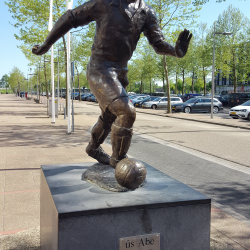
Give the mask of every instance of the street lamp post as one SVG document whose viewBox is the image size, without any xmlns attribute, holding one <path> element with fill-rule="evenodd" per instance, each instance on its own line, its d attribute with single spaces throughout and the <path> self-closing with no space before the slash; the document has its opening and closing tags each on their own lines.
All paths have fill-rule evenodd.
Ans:
<svg viewBox="0 0 250 250">
<path fill-rule="evenodd" d="M 53 63 L 57 63 L 58 71 L 58 81 L 57 92 L 57 96 L 58 110 L 59 108 L 59 80 L 60 82 L 59 77 L 59 51 L 65 51 L 62 49 L 58 49 L 58 61 Z"/>
<path fill-rule="evenodd" d="M 38 73 L 36 74 L 28 74 L 31 75 L 37 75 L 37 101 L 38 99 Z M 31 91 L 32 91 L 32 90 L 31 89 Z"/>
<path fill-rule="evenodd" d="M 45 68 L 40 66 L 41 64 L 41 59 L 38 66 L 39 79 L 38 83 L 39 81 L 39 104 L 40 102 L 41 89 L 40 76 L 40 69 L 43 68 Z M 37 96 L 38 96 L 38 95 L 37 94 Z M 38 97 L 37 98 L 38 100 Z"/>
<path fill-rule="evenodd" d="M 214 66 L 215 62 L 215 36 L 216 34 L 223 35 L 230 35 L 233 33 L 225 32 L 215 32 L 215 28 L 216 22 L 214 24 L 214 30 L 213 45 L 213 59 L 212 74 L 212 82 L 211 97 L 211 119 L 213 119 L 213 111 L 214 107 L 213 106 L 214 90 L 214 72 L 215 64 Z"/>
<path fill-rule="evenodd" d="M 28 80 L 28 92 L 27 96 L 29 99 L 29 78 L 27 76 Z M 31 75 L 32 68 L 29 69 L 31 70 L 27 70 L 30 72 Z"/>
</svg>

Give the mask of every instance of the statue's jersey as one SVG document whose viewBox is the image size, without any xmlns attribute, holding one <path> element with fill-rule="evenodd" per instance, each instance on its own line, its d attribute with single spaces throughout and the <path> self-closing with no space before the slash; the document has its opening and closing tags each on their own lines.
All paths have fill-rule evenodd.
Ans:
<svg viewBox="0 0 250 250">
<path fill-rule="evenodd" d="M 141 34 L 143 32 L 152 46 L 159 43 L 164 42 L 164 37 L 158 24 L 158 21 L 155 13 L 151 7 L 145 4 L 143 0 L 138 0 L 137 7 L 135 13 L 127 14 L 121 3 L 122 0 L 92 0 L 76 8 L 67 12 L 68 19 L 74 28 L 85 25 L 93 21 L 96 21 L 96 31 L 94 41 L 92 48 L 92 57 L 99 58 L 102 60 L 116 62 L 126 62 L 131 58 Z"/>
</svg>

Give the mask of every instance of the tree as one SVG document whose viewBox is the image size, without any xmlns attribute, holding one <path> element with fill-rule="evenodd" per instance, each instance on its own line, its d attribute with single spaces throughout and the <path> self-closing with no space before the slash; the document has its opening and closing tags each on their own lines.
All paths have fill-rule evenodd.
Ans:
<svg viewBox="0 0 250 250">
<path fill-rule="evenodd" d="M 74 36 L 72 36 L 71 45 L 72 51 L 71 55 L 72 59 L 75 63 L 75 66 L 77 75 L 78 87 L 80 91 L 81 81 L 83 86 L 87 87 L 88 83 L 86 77 L 80 76 L 80 72 L 82 71 L 82 73 L 86 74 L 89 58 L 91 54 L 91 47 L 92 45 L 95 32 L 95 23 L 88 24 L 90 25 L 84 27 L 82 32 L 79 35 L 79 33 Z M 80 36 L 80 40 L 76 38 Z M 80 97 L 79 100 L 80 102 Z"/>
<path fill-rule="evenodd" d="M 230 76 L 233 81 L 234 85 L 234 92 L 236 92 L 237 80 L 244 81 L 248 77 L 248 73 L 250 73 L 249 64 L 250 59 L 248 51 L 249 43 L 249 29 L 250 21 L 243 14 L 239 9 L 234 7 L 231 4 L 218 18 L 216 25 L 216 32 L 230 32 L 233 34 L 229 36 L 217 35 L 216 38 L 216 68 L 221 69 L 224 76 Z"/>
<path fill-rule="evenodd" d="M 178 62 L 178 67 L 180 74 L 181 72 L 182 78 L 182 96 L 184 93 L 185 79 L 185 75 L 188 71 L 189 69 L 189 65 L 188 52 L 185 57 L 179 59 Z"/>
<path fill-rule="evenodd" d="M 199 4 L 193 5 L 192 4 L 191 0 L 156 0 L 151 2 L 149 1 L 149 5 L 151 5 L 158 15 L 159 25 L 162 30 L 164 34 L 167 34 L 169 40 L 171 40 L 171 29 L 174 27 L 180 30 L 179 26 L 184 27 L 182 26 L 186 25 L 186 20 L 193 20 L 196 16 L 196 11 L 200 10 Z M 167 63 L 166 56 L 163 56 L 163 65 L 165 73 L 165 77 L 167 85 L 167 89 L 168 103 L 167 113 L 172 113 L 170 94 L 170 87 L 168 74 L 168 67 Z M 191 21 L 191 25 L 195 24 Z"/>
<path fill-rule="evenodd" d="M 23 45 L 27 46 L 31 49 L 28 52 L 30 55 L 32 46 L 36 44 L 42 44 L 49 32 L 48 27 L 49 14 L 50 0 L 36 0 L 32 1 L 28 0 L 10 0 L 4 3 L 8 6 L 13 18 L 16 22 L 12 25 L 18 29 L 18 34 L 15 34 L 16 39 L 23 42 Z M 65 0 L 54 0 L 53 5 L 53 20 L 57 20 L 66 10 Z M 66 80 L 67 78 L 67 59 L 66 40 L 63 35 L 62 39 L 65 61 L 65 66 Z M 66 95 L 66 103 L 68 97 Z"/>
<path fill-rule="evenodd" d="M 19 92 L 21 88 L 21 84 L 24 84 L 24 80 L 25 78 L 23 72 L 22 72 L 16 67 L 15 66 L 9 74 L 8 81 L 9 88 L 10 87 L 13 91 L 16 88 L 18 92 Z"/>
<path fill-rule="evenodd" d="M 196 5 L 201 5 L 206 3 L 210 1 L 208 0 L 194 0 L 193 4 Z M 221 2 L 225 2 L 227 0 L 216 0 L 216 2 L 221 3 Z M 237 0 L 239 1 L 241 0 Z M 247 0 L 243 0 L 245 1 Z"/>
<path fill-rule="evenodd" d="M 9 84 L 9 77 L 6 73 L 5 75 L 3 75 L 0 82 L 0 86 L 1 88 L 5 88 L 7 84 L 8 86 Z M 7 90 L 6 91 L 7 93 Z"/>
<path fill-rule="evenodd" d="M 211 70 L 212 62 L 212 46 L 211 33 L 211 29 L 209 34 L 209 31 L 207 28 L 207 24 L 204 23 L 200 23 L 198 31 L 196 34 L 197 40 L 196 53 L 198 57 L 198 62 L 200 66 L 200 68 L 198 74 L 202 77 L 203 81 L 204 96 L 205 96 L 207 91 L 206 88 L 206 78 L 208 74 Z"/>
<path fill-rule="evenodd" d="M 194 87 L 197 80 L 198 74 L 200 67 L 198 60 L 199 60 L 199 56 L 197 52 L 197 44 L 198 44 L 196 35 L 194 35 L 194 36 L 190 43 L 188 54 L 188 69 L 191 74 L 191 92 L 194 93 Z"/>
<path fill-rule="evenodd" d="M 144 48 L 144 52 L 142 58 L 143 67 L 142 69 L 142 73 L 144 80 L 144 81 L 149 82 L 149 91 L 145 91 L 145 89 L 144 88 L 142 92 L 149 92 L 151 95 L 152 91 L 152 83 L 156 77 L 160 75 L 159 68 L 157 64 L 160 59 L 160 56 L 156 55 L 152 47 L 148 44 Z M 142 87 L 141 88 L 142 90 Z"/>
</svg>

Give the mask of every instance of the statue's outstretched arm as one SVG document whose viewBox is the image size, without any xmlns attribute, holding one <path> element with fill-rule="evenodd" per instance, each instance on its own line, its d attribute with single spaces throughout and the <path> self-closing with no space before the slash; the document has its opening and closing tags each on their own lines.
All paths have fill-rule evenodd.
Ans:
<svg viewBox="0 0 250 250">
<path fill-rule="evenodd" d="M 41 55 L 46 53 L 56 41 L 66 34 L 70 29 L 80 27 L 78 26 L 83 26 L 91 22 L 96 20 L 98 15 L 100 14 L 100 9 L 98 0 L 91 0 L 81 5 L 76 8 L 72 10 L 69 10 L 58 19 L 49 33 L 45 41 L 41 46 L 37 45 L 33 46 L 32 52 L 37 55 Z"/>
<path fill-rule="evenodd" d="M 42 55 L 46 53 L 51 47 L 54 43 L 64 35 L 71 29 L 73 28 L 73 25 L 72 25 L 74 18 L 71 10 L 69 10 L 64 14 L 62 15 L 54 25 L 52 29 L 49 33 L 45 41 L 41 46 L 37 45 L 35 45 L 32 49 L 32 53 L 36 54 L 37 55 Z"/>
<path fill-rule="evenodd" d="M 192 36 L 192 35 L 189 31 L 185 29 L 185 30 L 181 32 L 177 40 L 175 47 L 165 41 L 164 40 L 164 36 L 159 26 L 159 24 L 155 13 L 153 9 L 149 6 L 148 5 L 147 20 L 143 31 L 149 42 L 154 49 L 157 54 L 164 55 L 172 56 L 180 58 L 184 56 L 187 52 L 190 40 L 191 40 Z"/>
<path fill-rule="evenodd" d="M 180 58 L 184 57 L 187 52 L 190 41 L 192 37 L 192 35 L 189 31 L 189 30 L 184 29 L 179 35 L 178 39 L 177 39 L 175 47 L 162 40 L 158 42 L 156 42 L 153 46 L 156 53 L 163 55 L 167 55 L 174 56 Z"/>
</svg>

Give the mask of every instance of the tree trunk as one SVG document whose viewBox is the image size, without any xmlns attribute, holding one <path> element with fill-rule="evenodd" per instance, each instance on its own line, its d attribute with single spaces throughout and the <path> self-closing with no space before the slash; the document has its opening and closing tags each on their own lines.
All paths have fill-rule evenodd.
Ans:
<svg viewBox="0 0 250 250">
<path fill-rule="evenodd" d="M 39 104 L 40 102 L 41 89 L 40 78 L 40 62 L 39 64 Z"/>
<path fill-rule="evenodd" d="M 182 95 L 184 95 L 184 91 L 185 77 L 185 72 L 183 68 L 182 75 L 183 73 L 183 77 L 182 90 Z"/>
<path fill-rule="evenodd" d="M 143 84 L 142 79 L 141 77 L 141 81 L 140 94 L 142 93 Z"/>
<path fill-rule="evenodd" d="M 234 93 L 238 92 L 237 91 L 237 78 L 236 74 L 235 59 L 235 55 L 233 52 L 233 62 L 234 64 L 233 68 L 234 82 Z"/>
<path fill-rule="evenodd" d="M 192 93 L 194 93 L 194 77 L 195 73 L 193 69 L 192 82 Z"/>
<path fill-rule="evenodd" d="M 65 38 L 63 35 L 62 39 L 63 38 L 64 49 L 65 55 L 65 65 L 66 81 L 66 90 L 65 99 L 66 113 L 68 116 L 68 107 L 67 102 L 68 104 L 68 97 L 69 99 L 67 92 L 68 94 L 68 89 L 67 78 L 68 80 L 67 73 L 67 51 Z"/>
<path fill-rule="evenodd" d="M 175 90 L 175 94 L 177 94 L 178 89 L 177 86 L 178 88 L 177 84 L 178 80 L 177 74 L 177 70 L 176 72 L 176 83 Z"/>
<path fill-rule="evenodd" d="M 62 94 L 61 81 L 60 76 L 59 79 L 59 85 L 61 100 L 62 98 Z"/>
<path fill-rule="evenodd" d="M 205 69 L 203 66 L 203 74 L 204 88 L 204 96 L 206 96 L 206 84 L 205 73 Z"/>
<path fill-rule="evenodd" d="M 79 77 L 79 73 L 76 62 L 75 65 L 75 67 L 77 72 L 78 80 L 79 96 L 79 101 L 81 101 L 81 95 L 80 84 Z"/>
<path fill-rule="evenodd" d="M 166 60 L 166 56 L 164 55 L 163 57 L 164 69 L 166 80 L 167 94 L 168 102 L 167 109 L 167 113 L 170 114 L 172 113 L 171 101 L 170 92 L 170 86 L 168 76 L 168 70 Z"/>
<path fill-rule="evenodd" d="M 150 79 L 150 96 L 151 94 L 151 77 Z"/>
<path fill-rule="evenodd" d="M 237 78 L 236 73 L 236 69 L 235 66 L 233 70 L 234 76 L 234 93 L 238 92 L 237 91 Z"/>
<path fill-rule="evenodd" d="M 45 58 L 45 54 L 44 56 L 44 69 L 45 83 L 46 90 L 47 104 L 47 115 L 49 115 L 49 101 L 48 90 L 48 86 L 46 72 L 46 67 Z"/>
<path fill-rule="evenodd" d="M 163 92 L 165 92 L 165 79 L 164 74 L 162 79 L 163 81 Z M 164 71 L 165 73 L 165 68 Z M 164 66 L 163 65 L 163 67 L 164 67 Z"/>
</svg>

